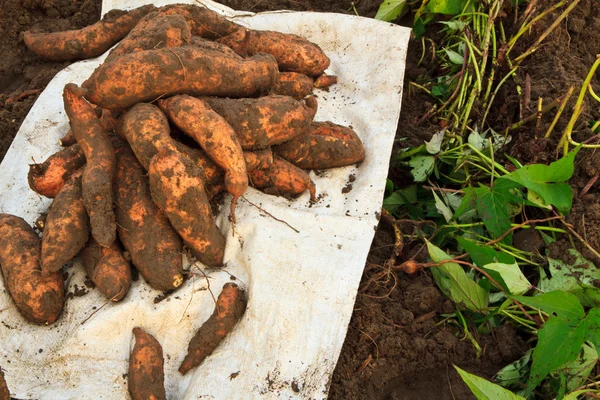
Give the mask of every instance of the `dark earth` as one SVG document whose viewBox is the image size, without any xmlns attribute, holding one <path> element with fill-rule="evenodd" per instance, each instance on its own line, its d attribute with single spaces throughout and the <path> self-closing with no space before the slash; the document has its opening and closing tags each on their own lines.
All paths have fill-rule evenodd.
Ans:
<svg viewBox="0 0 600 400">
<path fill-rule="evenodd" d="M 330 399 L 474 399 L 455 371 L 453 365 L 488 378 L 504 366 L 520 357 L 529 348 L 514 327 L 505 324 L 488 335 L 480 335 L 475 338 L 484 350 L 478 359 L 473 347 L 460 328 L 443 322 L 442 314 L 453 312 L 453 305 L 440 294 L 427 271 L 410 276 L 390 269 L 387 262 L 391 255 L 394 238 L 392 229 L 382 220 L 375 236 L 365 269 L 345 343 L 331 383 Z M 24 118 L 39 94 L 56 73 L 69 64 L 43 61 L 25 49 L 21 32 L 33 28 L 50 31 L 80 28 L 93 23 L 100 18 L 100 0 L 4 0 L 0 12 L 0 143 L 0 159 L 4 155 Z M 572 84 L 577 93 L 600 48 L 600 3 L 596 0 L 582 0 L 567 19 L 557 27 L 538 51 L 528 58 L 517 74 L 516 81 L 522 85 L 529 79 L 533 114 L 538 97 L 543 97 L 545 105 L 565 93 Z M 409 139 L 400 146 L 417 146 L 440 129 L 435 121 L 417 122 L 431 105 L 429 97 L 419 92 L 409 93 L 408 83 L 431 75 L 433 66 L 418 63 L 421 53 L 421 41 L 411 41 L 408 54 L 401 116 L 396 137 Z M 573 209 L 568 220 L 594 248 L 600 248 L 600 197 L 598 188 L 594 185 L 579 198 L 585 186 L 600 173 L 600 152 L 582 151 L 576 160 L 576 173 L 571 182 L 575 197 Z M 233 0 L 221 2 L 235 9 L 257 12 L 282 9 L 347 13 L 354 13 L 352 1 L 343 0 Z M 534 127 L 525 126 L 513 134 L 513 142 L 506 152 L 524 163 L 554 161 L 558 137 L 540 138 Z M 512 86 L 497 96 L 491 121 L 493 127 L 499 130 L 521 119 L 518 113 L 518 98 Z M 527 49 L 555 18 L 557 14 L 535 25 L 530 33 L 520 40 L 513 54 Z M 360 16 L 373 18 L 381 0 L 358 0 L 353 5 Z M 599 119 L 598 104 L 586 108 L 581 120 Z M 565 238 L 550 249 L 553 255 L 564 254 L 570 243 Z M 586 126 L 579 126 L 575 140 L 594 136 Z M 389 175 L 400 181 L 406 178 L 406 171 L 392 168 Z M 588 250 L 582 247 L 581 252 L 598 266 L 600 261 Z M 541 132 L 545 132 L 553 116 L 544 116 Z M 556 132 L 562 131 L 569 117 L 562 116 Z M 553 1 L 539 1 L 538 10 L 545 10 Z M 510 18 L 506 17 L 507 34 L 511 34 Z M 530 242 L 536 238 L 525 237 L 523 242 Z M 406 250 L 414 255 L 418 248 Z M 400 24 L 410 25 L 410 18 Z M 597 76 L 591 84 L 599 85 Z"/>
</svg>

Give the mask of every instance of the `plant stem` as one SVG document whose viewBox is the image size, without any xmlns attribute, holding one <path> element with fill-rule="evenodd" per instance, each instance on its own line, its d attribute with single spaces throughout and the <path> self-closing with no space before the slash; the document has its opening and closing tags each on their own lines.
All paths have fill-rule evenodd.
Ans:
<svg viewBox="0 0 600 400">
<path fill-rule="evenodd" d="M 567 104 L 571 96 L 574 89 L 574 86 L 570 86 L 570 87 L 567 93 L 563 98 L 561 102 L 561 104 L 552 122 L 545 135 L 544 134 L 544 138 L 548 138 L 550 136 Z"/>
</svg>

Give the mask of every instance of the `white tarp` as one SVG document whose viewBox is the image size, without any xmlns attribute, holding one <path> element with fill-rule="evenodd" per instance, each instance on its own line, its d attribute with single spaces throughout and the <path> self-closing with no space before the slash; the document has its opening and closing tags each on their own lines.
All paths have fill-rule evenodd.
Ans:
<svg viewBox="0 0 600 400">
<path fill-rule="evenodd" d="M 90 317 L 106 300 L 95 291 L 68 299 L 59 322 L 47 327 L 30 325 L 19 315 L 0 281 L 0 363 L 13 396 L 22 399 L 128 399 L 126 371 L 133 342 L 131 329 L 139 325 L 162 343 L 165 357 L 165 381 L 168 399 L 324 398 L 345 337 L 360 280 L 380 210 L 391 151 L 399 115 L 409 30 L 392 24 L 348 15 L 300 12 L 238 13 L 215 3 L 203 3 L 250 27 L 300 34 L 319 44 L 332 60 L 327 72 L 338 76 L 340 82 L 328 91 L 316 90 L 320 106 L 315 120 L 352 126 L 364 142 L 367 157 L 361 165 L 328 170 L 318 175 L 310 172 L 321 198 L 316 205 L 309 205 L 308 192 L 293 202 L 249 189 L 246 198 L 296 229 L 299 233 L 243 200 L 238 203 L 235 237 L 228 220 L 228 205 L 223 206 L 217 223 L 227 237 L 226 268 L 213 272 L 198 264 L 191 269 L 199 273 L 163 301 L 155 303 L 158 294 L 140 278 L 122 303 L 107 305 Z M 56 75 L 32 108 L 0 167 L 0 212 L 18 215 L 32 223 L 51 203 L 29 189 L 26 178 L 29 162 L 40 162 L 59 149 L 56 141 L 69 129 L 61 98 L 63 86 L 69 82 L 82 83 L 101 61 L 103 57 L 71 65 Z M 203 364 L 183 377 L 176 371 L 187 350 L 189 339 L 215 309 L 208 285 L 216 297 L 225 283 L 233 279 L 246 290 L 249 300 L 246 313 L 233 332 Z M 68 268 L 68 293 L 84 287 L 85 276 L 78 261 Z M 143 0 L 104 0 L 103 13 L 113 8 L 131 9 L 142 4 Z M 157 6 L 171 1 L 156 1 Z"/>
</svg>

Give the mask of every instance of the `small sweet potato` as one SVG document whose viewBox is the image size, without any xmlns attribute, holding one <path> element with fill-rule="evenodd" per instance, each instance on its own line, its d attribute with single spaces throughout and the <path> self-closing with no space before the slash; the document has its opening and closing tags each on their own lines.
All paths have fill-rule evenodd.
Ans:
<svg viewBox="0 0 600 400">
<path fill-rule="evenodd" d="M 82 194 L 82 169 L 73 174 L 55 198 L 45 221 L 42 239 L 42 251 L 41 255 L 43 276 L 47 276 L 61 269 L 63 264 L 75 257 L 84 246 L 87 241 L 90 231 L 89 218 L 83 203 Z"/>
<path fill-rule="evenodd" d="M 200 145 L 206 153 L 217 165 L 225 170 L 225 188 L 233 197 L 231 205 L 231 218 L 235 223 L 235 206 L 238 198 L 244 194 L 248 186 L 248 180 L 246 168 L 240 143 L 233 128 L 227 123 L 225 119 L 211 109 L 208 103 L 200 99 L 185 95 L 180 95 L 163 100 L 159 100 L 159 105 L 171 121 Z"/>
<path fill-rule="evenodd" d="M 46 197 L 54 198 L 72 174 L 85 164 L 86 161 L 85 156 L 79 145 L 74 145 L 50 156 L 47 160 L 40 164 L 31 164 L 28 174 L 28 182 L 31 189 L 37 193 Z"/>
<path fill-rule="evenodd" d="M 164 384 L 164 362 L 162 346 L 153 336 L 145 332 L 140 328 L 137 327 L 132 330 L 135 337 L 135 344 L 130 356 L 128 374 L 128 389 L 133 400 L 166 400 L 166 394 Z"/>
<path fill-rule="evenodd" d="M 5 378 L 2 370 L 0 367 L 0 400 L 10 400 L 11 398 Z"/>
<path fill-rule="evenodd" d="M 162 96 L 177 94 L 216 96 L 245 97 L 250 96 L 271 86 L 278 73 L 277 63 L 271 55 L 259 54 L 247 59 L 235 59 L 227 55 L 221 55 L 192 46 L 141 51 L 119 57 L 119 62 L 106 63 L 97 68 L 82 86 L 87 89 L 86 98 L 91 102 L 101 107 L 114 110 L 132 107 L 135 103 L 153 101 Z"/>
<path fill-rule="evenodd" d="M 323 74 L 316 79 L 314 83 L 314 87 L 317 88 L 326 88 L 333 85 L 337 83 L 337 76 Z"/>
<path fill-rule="evenodd" d="M 278 195 L 282 195 L 288 197 L 296 197 L 308 189 L 311 197 L 311 201 L 316 201 L 316 186 L 305 171 L 276 156 L 271 166 L 265 169 L 261 169 L 249 170 L 249 179 L 252 186 L 259 189 L 264 189 L 265 193 Z"/>
<path fill-rule="evenodd" d="M 142 17 L 155 8 L 153 5 L 146 5 L 127 12 L 113 10 L 98 22 L 82 29 L 50 33 L 33 33 L 29 31 L 25 32 L 23 38 L 26 45 L 32 52 L 46 59 L 54 61 L 71 61 L 96 57 L 102 54 L 124 37 L 138 22 Z"/>
<path fill-rule="evenodd" d="M 63 308 L 64 296 L 64 284 L 62 275 L 60 271 L 45 277 L 41 273 L 40 261 L 41 249 L 41 241 L 37 234 L 22 218 L 7 214 L 0 214 L 0 263 L 5 285 L 20 313 L 29 321 L 39 324 L 52 324 L 57 320 Z"/>
<path fill-rule="evenodd" d="M 66 112 L 68 116 L 76 139 L 86 157 L 87 164 L 83 173 L 82 186 L 83 201 L 90 218 L 92 235 L 99 244 L 108 248 L 114 241 L 116 237 L 116 225 L 113 204 L 112 181 L 115 175 L 116 163 L 115 154 L 110 141 L 92 107 L 82 96 L 80 88 L 70 83 L 65 86 L 63 93 Z"/>
<path fill-rule="evenodd" d="M 264 169 L 269 168 L 273 163 L 273 154 L 269 147 L 268 149 L 259 150 L 253 151 L 243 151 L 244 158 L 246 165 L 247 170 Z"/>
<path fill-rule="evenodd" d="M 246 30 L 242 26 L 232 22 L 216 12 L 204 7 L 200 7 L 195 5 L 183 4 L 174 4 L 159 8 L 159 13 L 167 15 L 174 14 L 183 16 L 189 24 L 192 34 L 198 36 L 210 39 L 214 39 L 229 35 L 240 30 Z"/>
<path fill-rule="evenodd" d="M 277 79 L 269 90 L 269 94 L 289 96 L 298 100 L 302 99 L 313 92 L 313 79 L 304 74 L 293 72 L 283 72 L 278 75 Z"/>
<path fill-rule="evenodd" d="M 269 146 L 285 142 L 298 135 L 307 131 L 316 110 L 317 104 L 315 98 L 310 98 L 304 103 L 287 96 L 276 96 L 272 95 L 253 99 L 229 99 L 209 97 L 203 98 L 215 112 L 222 116 L 234 130 L 241 145 L 244 150 L 249 150 L 265 148 Z"/>
<path fill-rule="evenodd" d="M 235 326 L 242 317 L 245 311 L 247 302 L 243 292 L 235 283 L 226 283 L 218 297 L 214 312 L 209 318 L 199 329 L 190 342 L 188 349 L 188 353 L 179 368 L 179 372 L 184 375 L 191 369 L 198 366 L 214 351 L 227 335 Z"/>
<path fill-rule="evenodd" d="M 167 216 L 172 225 L 179 234 L 195 256 L 203 263 L 210 266 L 219 266 L 223 264 L 225 244 L 225 239 L 214 222 L 210 206 L 198 168 L 189 158 L 178 152 L 169 152 L 162 150 L 151 161 L 149 172 L 150 187 L 152 196 L 155 203 Z"/>
<path fill-rule="evenodd" d="M 158 209 L 151 198 L 148 177 L 130 149 L 125 146 L 114 146 L 117 154 L 117 173 L 113 186 L 115 195 L 117 228 L 120 240 L 131 256 L 131 260 L 143 277 L 154 289 L 165 291 L 172 290 L 180 286 L 183 282 L 182 271 L 182 259 L 183 247 L 181 239 L 172 227 L 164 213 Z"/>
<path fill-rule="evenodd" d="M 123 299 L 129 291 L 131 284 L 131 267 L 129 261 L 125 260 L 117 241 L 116 241 L 109 247 L 102 247 L 91 237 L 81 254 L 84 267 L 87 275 L 106 298 L 114 302 L 117 302 Z"/>
<path fill-rule="evenodd" d="M 364 147 L 359 137 L 352 129 L 329 122 L 312 122 L 309 131 L 273 148 L 273 152 L 302 169 L 324 169 L 345 166 L 363 161 L 365 156 Z"/>
</svg>

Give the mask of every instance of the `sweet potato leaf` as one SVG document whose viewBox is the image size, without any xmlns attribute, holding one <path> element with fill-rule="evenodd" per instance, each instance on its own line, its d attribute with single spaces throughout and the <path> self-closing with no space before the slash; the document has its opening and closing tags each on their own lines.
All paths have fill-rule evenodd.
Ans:
<svg viewBox="0 0 600 400">
<path fill-rule="evenodd" d="M 513 296 L 511 298 L 529 306 L 540 309 L 552 316 L 555 316 L 569 324 L 575 325 L 578 324 L 585 315 L 584 309 L 576 296 L 572 294 L 561 291 L 553 291 L 535 297 Z"/>
<path fill-rule="evenodd" d="M 525 400 L 525 398 L 515 394 L 504 388 L 485 379 L 469 373 L 455 366 L 454 366 L 456 370 L 478 400 Z"/>
</svg>

